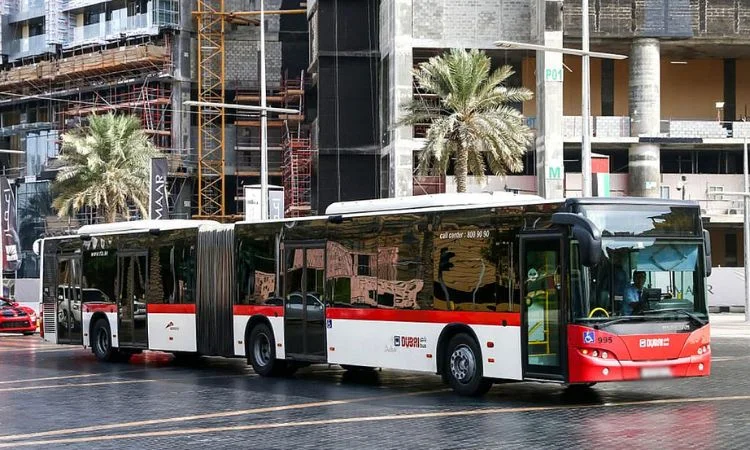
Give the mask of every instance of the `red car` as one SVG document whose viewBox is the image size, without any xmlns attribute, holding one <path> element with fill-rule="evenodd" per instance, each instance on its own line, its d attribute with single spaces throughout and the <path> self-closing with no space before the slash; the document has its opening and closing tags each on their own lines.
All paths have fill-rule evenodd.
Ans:
<svg viewBox="0 0 750 450">
<path fill-rule="evenodd" d="M 0 297 L 0 332 L 5 332 L 22 333 L 25 335 L 31 335 L 37 330 L 37 315 L 33 309 L 20 305 L 12 300 Z"/>
</svg>

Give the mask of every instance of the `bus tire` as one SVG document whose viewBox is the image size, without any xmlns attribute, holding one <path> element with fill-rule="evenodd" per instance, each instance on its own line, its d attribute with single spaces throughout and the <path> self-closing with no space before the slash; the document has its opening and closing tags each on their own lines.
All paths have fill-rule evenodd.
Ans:
<svg viewBox="0 0 750 450">
<path fill-rule="evenodd" d="M 271 328 L 263 322 L 255 326 L 250 333 L 250 337 L 247 350 L 248 359 L 254 370 L 258 374 L 262 376 L 272 376 L 283 375 L 287 366 L 284 361 L 276 360 L 275 341 Z"/>
<path fill-rule="evenodd" d="M 117 349 L 112 348 L 112 344 L 110 327 L 107 319 L 101 318 L 93 325 L 91 336 L 92 336 L 91 347 L 93 353 L 98 360 L 105 362 L 113 362 L 119 360 L 120 355 Z"/>
<path fill-rule="evenodd" d="M 465 333 L 459 333 L 452 337 L 448 343 L 445 354 L 445 366 L 442 373 L 448 380 L 448 384 L 456 393 L 466 396 L 480 396 L 486 393 L 492 386 L 492 381 L 483 377 L 481 351 L 475 339 Z"/>
</svg>

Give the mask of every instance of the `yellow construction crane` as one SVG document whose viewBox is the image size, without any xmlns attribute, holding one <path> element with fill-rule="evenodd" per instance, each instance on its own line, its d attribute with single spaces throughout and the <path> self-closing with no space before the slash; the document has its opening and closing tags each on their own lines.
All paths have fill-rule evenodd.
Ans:
<svg viewBox="0 0 750 450">
<path fill-rule="evenodd" d="M 197 0 L 197 10 L 193 12 L 197 20 L 198 38 L 198 102 L 225 104 L 225 27 L 227 23 L 243 25 L 260 25 L 260 21 L 253 17 L 260 15 L 260 11 L 224 11 L 224 0 Z M 226 148 L 225 129 L 226 121 L 224 107 L 201 106 L 198 110 L 198 211 L 196 218 L 220 220 L 224 221 L 229 219 L 226 213 L 226 193 L 225 172 Z M 264 14 L 306 14 L 306 9 L 264 11 Z"/>
</svg>

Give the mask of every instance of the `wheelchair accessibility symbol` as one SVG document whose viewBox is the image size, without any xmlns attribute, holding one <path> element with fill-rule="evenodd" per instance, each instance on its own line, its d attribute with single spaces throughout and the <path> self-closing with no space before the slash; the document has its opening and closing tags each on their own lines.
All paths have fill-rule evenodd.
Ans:
<svg viewBox="0 0 750 450">
<path fill-rule="evenodd" d="M 595 332 L 593 331 L 584 331 L 583 334 L 583 340 L 584 344 L 593 344 L 595 341 Z"/>
</svg>

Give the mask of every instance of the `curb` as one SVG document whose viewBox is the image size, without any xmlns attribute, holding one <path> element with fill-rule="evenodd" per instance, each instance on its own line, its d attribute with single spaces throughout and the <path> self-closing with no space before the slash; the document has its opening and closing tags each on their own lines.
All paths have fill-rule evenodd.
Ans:
<svg viewBox="0 0 750 450">
<path fill-rule="evenodd" d="M 745 313 L 745 306 L 709 306 L 709 313 L 715 314 L 716 313 Z"/>
</svg>

